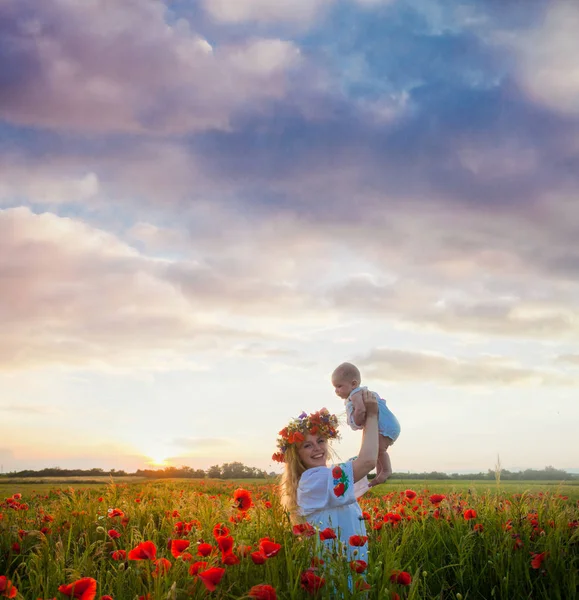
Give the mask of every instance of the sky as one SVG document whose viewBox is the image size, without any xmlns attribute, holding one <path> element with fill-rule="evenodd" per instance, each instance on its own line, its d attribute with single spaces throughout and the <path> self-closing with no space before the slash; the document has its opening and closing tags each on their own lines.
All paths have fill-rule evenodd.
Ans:
<svg viewBox="0 0 579 600">
<path fill-rule="evenodd" d="M 487 471 L 500 462 L 504 468 L 578 468 L 579 296 L 579 4 L 573 0 L 509 2 L 502 0 L 71 0 L 1 0 L 0 9 L 0 471 L 53 467 L 123 469 L 186 465 L 199 469 L 233 461 L 279 473 L 271 459 L 278 432 L 292 417 L 324 407 L 343 415 L 343 403 L 333 392 L 329 375 L 340 362 L 351 361 L 361 369 L 363 384 L 382 395 L 401 423 L 402 434 L 390 451 L 393 471 Z M 362 435 L 344 428 L 335 449 L 341 461 L 357 454 Z"/>
</svg>

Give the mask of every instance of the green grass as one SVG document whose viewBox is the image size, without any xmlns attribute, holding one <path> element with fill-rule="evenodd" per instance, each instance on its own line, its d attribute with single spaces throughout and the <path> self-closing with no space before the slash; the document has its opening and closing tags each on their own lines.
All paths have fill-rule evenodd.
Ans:
<svg viewBox="0 0 579 600">
<path fill-rule="evenodd" d="M 57 588 L 87 576 L 97 582 L 97 598 L 109 593 L 115 600 L 135 600 L 149 593 L 151 600 L 207 599 L 207 591 L 198 576 L 189 574 L 189 563 L 170 554 L 170 540 L 179 537 L 188 541 L 193 556 L 201 539 L 217 547 L 212 528 L 219 522 L 230 527 L 239 564 L 224 566 L 219 551 L 206 558 L 208 565 L 226 569 L 223 578 L 209 597 L 223 599 L 246 598 L 251 586 L 266 583 L 276 588 L 279 600 L 304 600 L 311 597 L 300 586 L 300 576 L 310 567 L 313 556 L 320 552 L 318 537 L 296 536 L 277 500 L 272 483 L 207 480 L 158 481 L 141 483 L 41 484 L 2 483 L 0 499 L 0 574 L 7 576 L 20 591 L 16 599 L 63 598 Z M 327 581 L 315 598 L 391 599 L 396 592 L 402 600 L 482 600 L 497 599 L 570 600 L 579 597 L 579 511 L 576 485 L 539 482 L 476 482 L 395 480 L 379 486 L 360 500 L 368 516 L 369 560 L 364 576 L 371 588 L 368 594 L 348 590 L 349 565 L 333 553 L 323 555 L 326 562 L 315 571 Z M 145 540 L 155 543 L 158 557 L 169 559 L 171 567 L 165 576 L 154 577 L 153 561 L 114 560 L 111 553 L 119 549 L 129 551 Z M 279 554 L 258 566 L 240 548 L 250 545 L 253 552 L 266 535 L 282 545 Z M 234 489 L 240 485 L 252 491 L 254 505 L 245 519 L 229 522 L 240 515 L 231 502 Z M 411 574 L 411 585 L 406 586 L 390 581 L 395 570 Z M 23 509 L 14 509 L 3 498 L 21 492 Z M 432 503 L 429 496 L 435 493 L 447 496 L 438 506 Z M 112 507 L 122 510 L 126 518 L 107 516 Z M 179 523 L 190 523 L 191 529 L 180 534 L 176 529 Z M 535 569 L 531 561 L 536 554 L 545 558 Z M 122 537 L 113 540 L 108 534 L 110 528 L 119 531 Z M 468 508 L 476 513 L 471 520 L 466 518 Z"/>
</svg>

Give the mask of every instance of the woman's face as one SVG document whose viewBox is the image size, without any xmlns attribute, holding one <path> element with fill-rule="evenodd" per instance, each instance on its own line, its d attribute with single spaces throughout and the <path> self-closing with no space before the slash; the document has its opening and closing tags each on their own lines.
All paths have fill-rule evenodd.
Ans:
<svg viewBox="0 0 579 600">
<path fill-rule="evenodd" d="M 299 446 L 297 451 L 300 458 L 306 469 L 322 466 L 326 466 L 328 455 L 327 439 L 324 437 L 319 435 L 307 434 L 303 442 Z"/>
</svg>

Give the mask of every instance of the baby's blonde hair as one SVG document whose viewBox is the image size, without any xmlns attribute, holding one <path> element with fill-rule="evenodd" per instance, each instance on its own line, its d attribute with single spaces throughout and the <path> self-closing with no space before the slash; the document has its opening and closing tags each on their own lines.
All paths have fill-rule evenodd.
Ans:
<svg viewBox="0 0 579 600">
<path fill-rule="evenodd" d="M 345 362 L 341 364 L 334 370 L 333 375 L 348 380 L 356 380 L 360 385 L 361 381 L 361 375 L 359 370 L 353 363 Z"/>
</svg>

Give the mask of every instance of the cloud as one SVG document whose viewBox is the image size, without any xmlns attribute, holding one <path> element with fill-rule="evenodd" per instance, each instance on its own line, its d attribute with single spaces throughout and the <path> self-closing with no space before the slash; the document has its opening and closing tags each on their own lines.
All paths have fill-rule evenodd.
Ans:
<svg viewBox="0 0 579 600">
<path fill-rule="evenodd" d="M 556 0 L 545 5 L 545 15 L 539 27 L 530 29 L 520 36 L 503 33 L 501 38 L 505 45 L 514 49 L 518 59 L 518 80 L 531 99 L 555 111 L 575 117 L 579 116 L 579 67 L 575 58 L 579 53 L 579 40 L 576 33 L 579 28 L 579 6 L 572 0 Z"/>
<path fill-rule="evenodd" d="M 304 24 L 313 22 L 322 12 L 333 4 L 335 0 L 277 0 L 273 2 L 266 0 L 203 0 L 204 9 L 216 20 L 229 23 L 243 23 L 249 21 L 264 23 L 286 22 Z"/>
<path fill-rule="evenodd" d="M 103 0 L 88 3 L 62 0 L 48 0 L 39 4 L 30 0 L 7 0 L 0 9 L 0 33 L 4 50 L 0 55 L 0 69 L 3 92 L 0 116 L 11 122 L 49 128 L 88 132 L 173 132 L 180 133 L 208 128 L 227 128 L 234 113 L 248 104 L 257 107 L 261 102 L 285 96 L 288 73 L 300 68 L 300 52 L 293 42 L 277 39 L 250 38 L 212 46 L 182 19 L 172 22 L 166 4 L 158 0 L 133 0 L 111 4 Z"/>
<path fill-rule="evenodd" d="M 268 334 L 226 325 L 214 316 L 215 306 L 212 300 L 235 302 L 234 293 L 253 298 L 250 281 L 235 289 L 226 280 L 208 268 L 190 266 L 177 268 L 164 261 L 144 256 L 111 234 L 69 218 L 60 218 L 47 212 L 38 216 L 25 207 L 0 211 L 0 285 L 3 290 L 0 300 L 0 309 L 4 322 L 0 364 L 4 369 L 30 367 L 48 363 L 63 363 L 71 365 L 131 365 L 156 364 L 161 367 L 180 364 L 180 356 L 202 349 L 216 349 L 235 340 L 251 338 L 257 339 Z M 186 285 L 188 298 L 178 288 Z"/>
<path fill-rule="evenodd" d="M 564 354 L 566 355 L 561 355 L 556 358 L 556 362 L 562 363 L 573 366 L 579 366 L 579 354 Z"/>
<path fill-rule="evenodd" d="M 513 365 L 510 361 L 500 357 L 483 357 L 475 359 L 464 359 L 450 358 L 442 355 L 389 349 L 376 349 L 357 362 L 364 368 L 365 376 L 391 382 L 433 382 L 441 385 L 482 387 L 511 386 L 574 385 L 576 381 L 552 371 L 525 368 Z"/>
</svg>

